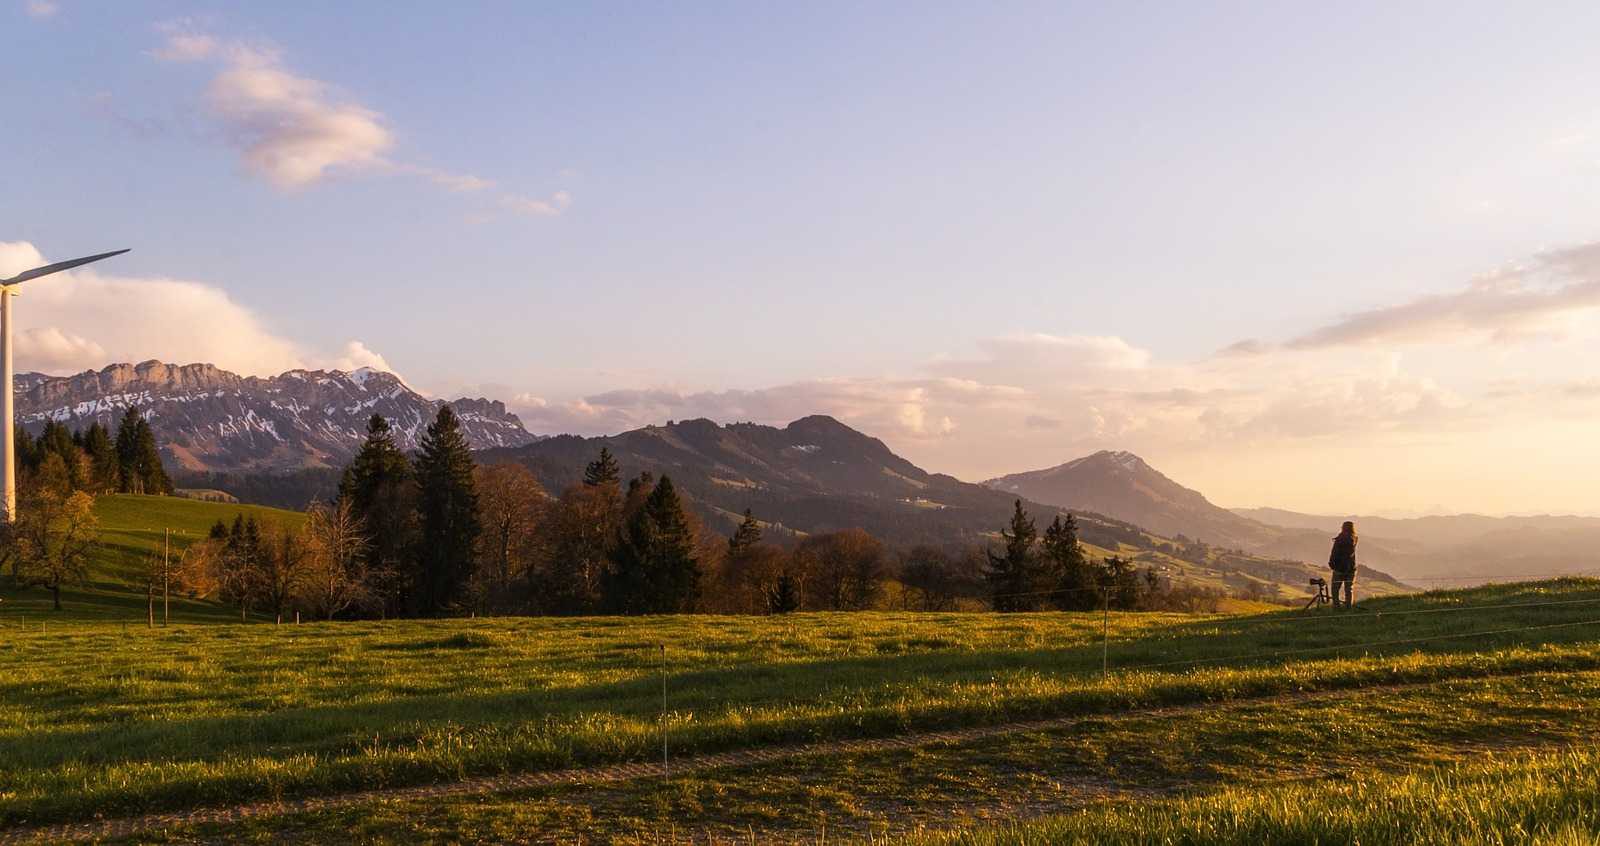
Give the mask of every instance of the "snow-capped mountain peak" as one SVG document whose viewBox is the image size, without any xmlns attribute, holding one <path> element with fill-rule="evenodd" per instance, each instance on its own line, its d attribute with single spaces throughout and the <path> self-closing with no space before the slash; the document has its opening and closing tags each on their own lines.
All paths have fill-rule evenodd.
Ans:
<svg viewBox="0 0 1600 846">
<path fill-rule="evenodd" d="M 97 421 L 113 429 L 127 408 L 138 406 L 149 420 L 164 454 L 176 468 L 201 471 L 242 470 L 291 470 L 307 467 L 343 465 L 360 445 L 369 418 L 376 413 L 389 420 L 401 449 L 412 450 L 444 402 L 419 395 L 393 374 L 367 367 L 352 371 L 294 370 L 272 377 L 243 377 L 208 364 L 169 365 L 158 361 L 117 365 L 65 377 L 20 374 L 15 383 L 19 424 L 35 433 L 51 419 L 77 430 Z M 464 398 L 451 402 L 474 448 L 520 446 L 537 440 L 501 402 Z"/>
</svg>

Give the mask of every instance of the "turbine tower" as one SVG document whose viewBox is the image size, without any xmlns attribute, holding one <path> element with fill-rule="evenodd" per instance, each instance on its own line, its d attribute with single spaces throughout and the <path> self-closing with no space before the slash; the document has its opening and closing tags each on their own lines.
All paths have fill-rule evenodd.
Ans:
<svg viewBox="0 0 1600 846">
<path fill-rule="evenodd" d="M 0 451 L 3 456 L 3 514 L 0 519 L 7 523 L 15 521 L 16 511 L 14 409 L 12 325 L 12 300 L 20 283 L 70 269 L 129 251 L 125 249 L 52 264 L 28 270 L 11 278 L 0 280 L 0 360 L 0 391 L 4 392 L 0 400 L 0 415 L 3 419 L 3 446 Z"/>
</svg>

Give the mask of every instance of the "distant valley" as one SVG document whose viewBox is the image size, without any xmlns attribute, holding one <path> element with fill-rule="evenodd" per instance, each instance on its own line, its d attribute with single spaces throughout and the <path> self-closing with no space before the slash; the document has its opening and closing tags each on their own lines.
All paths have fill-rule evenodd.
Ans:
<svg viewBox="0 0 1600 846">
<path fill-rule="evenodd" d="M 984 483 L 990 487 L 1063 508 L 1093 510 L 1171 536 L 1183 536 L 1268 557 L 1293 559 L 1318 564 L 1326 561 L 1332 537 L 1345 519 L 1355 519 L 1361 536 L 1359 557 L 1363 564 L 1421 584 L 1460 584 L 1557 574 L 1593 572 L 1600 564 L 1600 519 L 1562 516 L 1497 518 L 1474 515 L 1442 516 L 1400 520 L 1382 518 L 1311 515 L 1271 508 L 1225 509 L 1210 502 L 1203 494 L 1171 480 L 1132 453 L 1106 451 L 1042 470 L 1003 476 Z"/>
</svg>

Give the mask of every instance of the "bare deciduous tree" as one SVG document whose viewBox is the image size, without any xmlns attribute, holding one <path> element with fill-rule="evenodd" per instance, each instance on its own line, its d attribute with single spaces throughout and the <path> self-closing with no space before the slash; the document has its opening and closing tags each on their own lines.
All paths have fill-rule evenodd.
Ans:
<svg viewBox="0 0 1600 846">
<path fill-rule="evenodd" d="M 371 604 L 375 598 L 367 554 L 369 546 L 365 527 L 347 498 L 332 505 L 316 505 L 310 510 L 304 532 L 308 556 L 300 582 L 301 597 L 310 610 L 321 618 L 331 620 L 335 615 Z"/>
<path fill-rule="evenodd" d="M 281 525 L 271 525 L 265 530 L 259 554 L 255 556 L 254 579 L 261 596 L 274 613 L 276 621 L 281 623 L 286 612 L 290 610 L 306 576 L 311 557 L 305 538 L 298 532 Z"/>
<path fill-rule="evenodd" d="M 478 569 L 474 576 L 473 593 L 479 606 L 490 604 L 490 598 L 499 598 L 502 602 L 510 599 L 513 583 L 527 576 L 540 559 L 541 536 L 539 531 L 549 507 L 549 498 L 531 471 L 518 464 L 479 465 L 474 472 L 482 531 L 478 538 Z"/>
</svg>

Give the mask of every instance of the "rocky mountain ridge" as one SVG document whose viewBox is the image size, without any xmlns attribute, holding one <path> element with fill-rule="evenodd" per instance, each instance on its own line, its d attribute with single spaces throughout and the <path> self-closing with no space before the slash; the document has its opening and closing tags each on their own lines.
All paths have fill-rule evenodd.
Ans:
<svg viewBox="0 0 1600 846">
<path fill-rule="evenodd" d="M 97 421 L 112 429 L 130 406 L 144 412 L 173 470 L 197 472 L 286 472 L 308 468 L 340 466 L 352 455 L 363 437 L 367 419 L 375 412 L 390 420 L 401 448 L 412 450 L 444 401 L 422 396 L 390 373 L 364 368 L 349 372 L 334 370 L 293 370 L 271 377 L 242 376 L 208 364 L 174 365 L 152 360 L 136 364 L 118 364 L 69 376 L 21 373 L 15 383 L 19 425 L 36 434 L 50 419 L 77 430 Z M 522 446 L 537 440 L 501 402 L 481 398 L 451 400 L 474 448 Z"/>
</svg>

